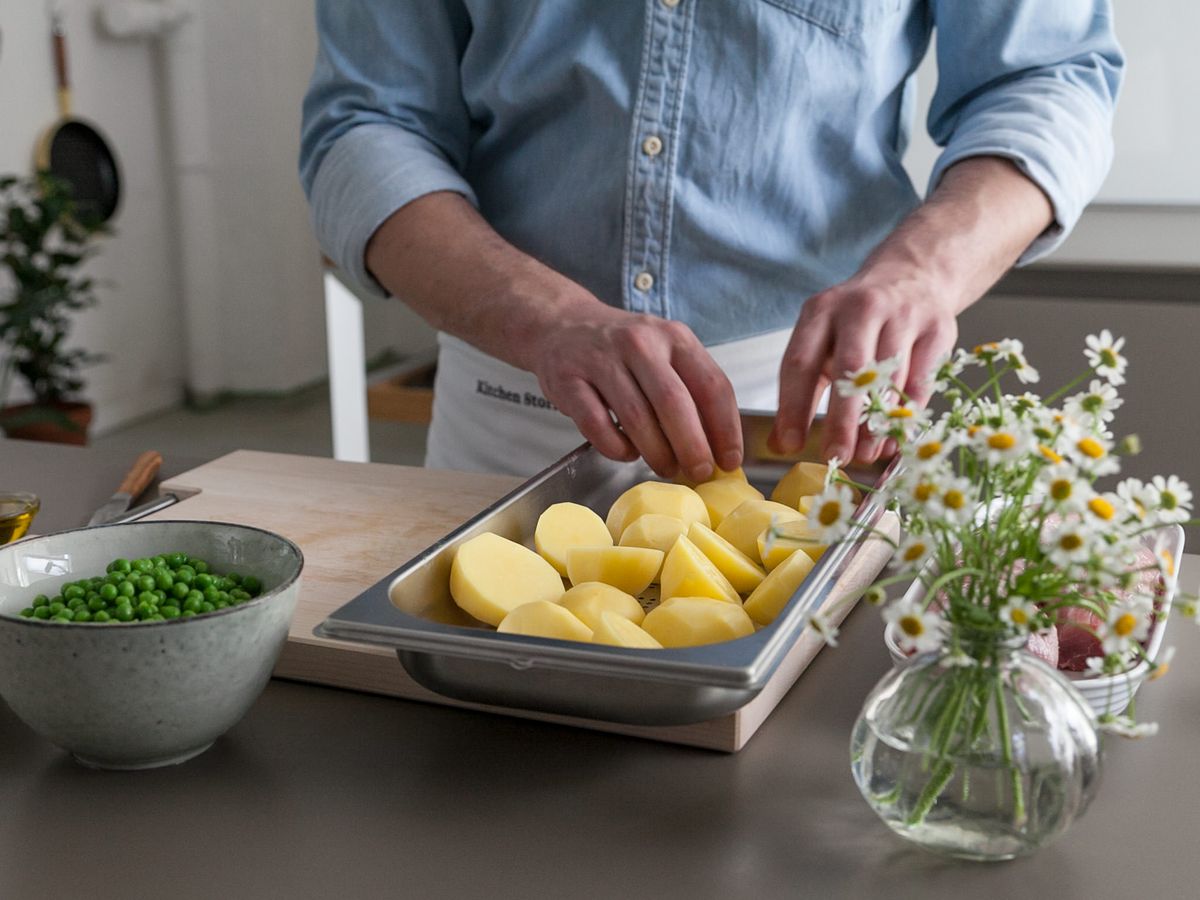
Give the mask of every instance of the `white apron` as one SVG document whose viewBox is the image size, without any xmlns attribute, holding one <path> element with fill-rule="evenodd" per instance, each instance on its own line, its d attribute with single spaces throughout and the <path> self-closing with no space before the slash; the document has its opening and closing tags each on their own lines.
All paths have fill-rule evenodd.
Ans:
<svg viewBox="0 0 1200 900">
<path fill-rule="evenodd" d="M 445 333 L 440 333 L 432 419 L 428 435 L 425 465 L 432 468 L 499 473 L 527 477 L 542 470 L 581 444 L 584 440 L 571 419 L 553 408 L 543 395 L 536 376 L 506 364 Z M 785 329 L 706 348 L 733 384 L 739 409 L 774 411 L 778 406 L 778 368 L 792 330 Z"/>
</svg>

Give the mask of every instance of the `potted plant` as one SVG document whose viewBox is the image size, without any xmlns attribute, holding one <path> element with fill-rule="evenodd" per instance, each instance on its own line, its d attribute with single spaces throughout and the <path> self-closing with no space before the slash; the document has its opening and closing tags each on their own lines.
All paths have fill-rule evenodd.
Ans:
<svg viewBox="0 0 1200 900">
<path fill-rule="evenodd" d="M 78 398 L 85 384 L 79 375 L 80 368 L 101 358 L 83 349 L 66 347 L 72 314 L 96 303 L 95 282 L 80 272 L 85 261 L 96 252 L 95 238 L 104 229 L 77 216 L 69 185 L 41 171 L 30 177 L 0 176 L 0 427 L 11 437 L 85 444 L 92 407 Z M 15 404 L 8 402 L 15 378 L 24 380 L 30 400 Z"/>
<path fill-rule="evenodd" d="M 874 362 L 836 382 L 841 395 L 860 398 L 869 431 L 897 442 L 900 460 L 879 491 L 901 515 L 906 537 L 894 545 L 893 574 L 878 580 L 865 596 L 882 607 L 900 652 L 916 654 L 882 680 L 866 699 L 851 740 L 852 771 L 863 796 L 893 831 L 930 850 L 973 859 L 1002 859 L 1031 852 L 1058 836 L 1085 810 L 1098 782 L 1099 731 L 1134 737 L 1153 733 L 1155 726 L 1133 720 L 1133 681 L 1163 674 L 1171 652 L 1152 655 L 1172 607 L 1197 619 L 1198 598 L 1175 595 L 1175 567 L 1192 504 L 1191 489 L 1177 477 L 1105 482 L 1119 471 L 1119 456 L 1137 451 L 1137 439 L 1116 440 L 1110 430 L 1126 365 L 1122 345 L 1107 330 L 1087 338 L 1088 371 L 1044 399 L 1022 388 L 1039 379 L 1015 339 L 958 351 L 937 372 L 935 389 L 950 408 L 939 416 L 915 407 L 892 383 L 897 361 Z M 824 492 L 812 501 L 806 531 L 822 544 L 851 539 L 857 529 L 853 497 L 832 460 Z M 832 643 L 840 611 L 809 615 L 815 631 Z M 1090 680 L 1107 682 L 1108 689 L 1090 703 L 1079 690 Z M 904 597 L 888 600 L 884 587 L 913 581 Z M 1004 393 L 1001 378 L 1015 377 L 1023 392 Z M 772 530 L 775 540 L 789 538 L 787 522 Z M 968 378 L 966 369 L 983 370 L 981 379 Z"/>
</svg>

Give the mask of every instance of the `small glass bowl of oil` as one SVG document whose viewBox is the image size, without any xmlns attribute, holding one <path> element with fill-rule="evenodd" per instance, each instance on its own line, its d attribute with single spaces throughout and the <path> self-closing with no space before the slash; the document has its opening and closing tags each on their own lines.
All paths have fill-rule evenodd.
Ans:
<svg viewBox="0 0 1200 900">
<path fill-rule="evenodd" d="M 20 538 L 26 534 L 34 517 L 40 508 L 40 500 L 36 495 L 26 492 L 13 492 L 0 490 L 0 545 L 7 544 Z"/>
</svg>

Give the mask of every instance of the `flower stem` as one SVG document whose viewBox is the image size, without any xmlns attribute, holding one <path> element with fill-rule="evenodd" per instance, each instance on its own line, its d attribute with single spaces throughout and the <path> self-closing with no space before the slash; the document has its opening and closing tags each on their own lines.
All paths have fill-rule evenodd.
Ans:
<svg viewBox="0 0 1200 900">
<path fill-rule="evenodd" d="M 1023 786 L 1020 773 L 1013 760 L 1012 739 L 1003 685 L 1003 675 L 998 673 L 994 683 L 997 714 L 1002 757 L 1008 768 L 1013 796 L 1014 813 L 1014 824 L 1021 829 L 1026 825 L 1027 817 L 1025 806 Z"/>
</svg>

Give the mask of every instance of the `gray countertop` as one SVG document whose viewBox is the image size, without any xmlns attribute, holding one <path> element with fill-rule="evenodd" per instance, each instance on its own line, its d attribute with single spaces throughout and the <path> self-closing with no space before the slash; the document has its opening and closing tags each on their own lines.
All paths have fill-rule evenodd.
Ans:
<svg viewBox="0 0 1200 900">
<path fill-rule="evenodd" d="M 1135 742 L 1108 739 L 1100 794 L 1083 819 L 1060 841 L 1028 859 L 999 864 L 969 864 L 927 855 L 892 835 L 860 798 L 849 774 L 848 733 L 864 697 L 889 664 L 876 611 L 861 607 L 847 619 L 839 648 L 824 651 L 742 753 L 729 755 L 295 683 L 273 681 L 248 715 L 205 754 L 178 767 L 138 773 L 89 772 L 31 732 L 0 701 L 0 898 L 485 897 L 1010 897 L 1195 897 L 1200 889 L 1200 779 L 1190 766 L 1200 741 L 1200 632 L 1182 617 L 1173 620 L 1165 642 L 1179 648 L 1169 676 L 1139 693 L 1139 717 L 1160 722 L 1159 736 Z M 112 490 L 129 461 L 109 459 L 93 451 L 0 441 L 4 482 L 53 498 L 35 524 L 40 531 L 75 525 Z M 1186 558 L 1182 582 L 1194 591 L 1200 579 L 1200 556 Z"/>
</svg>

